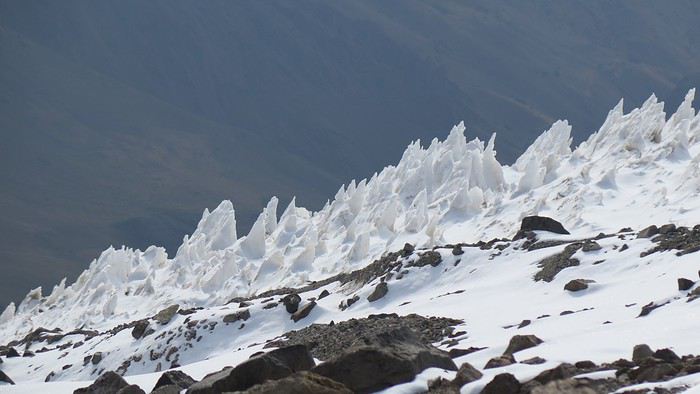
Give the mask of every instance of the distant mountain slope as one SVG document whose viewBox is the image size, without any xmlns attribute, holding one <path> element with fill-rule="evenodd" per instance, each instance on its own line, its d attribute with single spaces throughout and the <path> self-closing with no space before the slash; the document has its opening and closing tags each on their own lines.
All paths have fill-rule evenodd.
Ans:
<svg viewBox="0 0 700 394">
<path fill-rule="evenodd" d="M 0 167 L 0 256 L 8 273 L 0 279 L 0 300 L 19 299 L 27 287 L 52 284 L 66 274 L 72 278 L 108 244 L 144 247 L 155 242 L 173 250 L 198 219 L 201 208 L 228 198 L 236 203 L 241 231 L 247 230 L 270 195 L 279 195 L 286 203 L 295 193 L 304 205 L 317 208 L 347 179 L 364 177 L 398 159 L 409 140 L 442 137 L 452 124 L 464 119 L 470 134 L 484 139 L 497 130 L 500 161 L 511 163 L 548 124 L 565 116 L 576 126 L 571 135 L 579 142 L 602 122 L 602 114 L 623 95 L 635 106 L 653 90 L 663 99 L 672 91 L 685 91 L 700 66 L 698 3 L 691 1 L 665 2 L 579 2 L 535 3 L 490 1 L 481 3 L 403 1 L 331 2 L 126 1 L 100 2 L 72 1 L 0 1 Z"/>
</svg>

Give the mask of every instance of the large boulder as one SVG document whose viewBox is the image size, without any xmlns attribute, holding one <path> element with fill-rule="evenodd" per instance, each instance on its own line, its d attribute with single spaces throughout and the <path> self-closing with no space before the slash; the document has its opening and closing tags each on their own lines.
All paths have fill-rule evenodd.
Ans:
<svg viewBox="0 0 700 394">
<path fill-rule="evenodd" d="M 157 322 L 161 324 L 166 324 L 170 322 L 170 321 L 179 309 L 179 304 L 174 304 L 158 312 L 154 317 Z"/>
<path fill-rule="evenodd" d="M 653 357 L 653 351 L 648 345 L 644 344 L 634 345 L 633 351 L 632 360 L 635 364 L 640 364 L 644 360 L 648 358 Z"/>
<path fill-rule="evenodd" d="M 282 302 L 285 306 L 286 309 L 288 313 L 292 314 L 296 312 L 297 312 L 299 305 L 301 301 L 301 297 L 297 294 L 295 293 L 291 293 L 282 298 Z"/>
<path fill-rule="evenodd" d="M 169 385 L 174 385 L 180 388 L 180 390 L 186 389 L 196 382 L 193 378 L 181 371 L 175 370 L 171 370 L 163 373 L 159 379 L 155 384 L 154 389 Z"/>
<path fill-rule="evenodd" d="M 148 320 L 144 319 L 136 322 L 133 327 L 131 334 L 136 339 L 141 339 L 144 335 L 149 325 L 149 324 Z"/>
<path fill-rule="evenodd" d="M 292 314 L 291 319 L 295 322 L 297 322 L 302 319 L 308 316 L 313 308 L 317 305 L 315 301 L 312 301 L 307 303 L 302 307 L 294 313 Z"/>
<path fill-rule="evenodd" d="M 132 384 L 125 387 L 124 387 L 117 391 L 116 394 L 146 394 L 144 390 L 139 387 L 138 385 Z"/>
<path fill-rule="evenodd" d="M 485 386 L 481 392 L 481 394 L 517 394 L 520 390 L 521 384 L 512 374 L 508 373 L 503 373 L 497 375 Z"/>
<path fill-rule="evenodd" d="M 447 353 L 428 345 L 424 345 L 412 330 L 402 327 L 372 336 L 360 338 L 349 349 L 339 356 L 315 367 L 312 371 L 342 383 L 354 392 L 361 393 L 368 393 L 378 391 L 398 384 L 412 381 L 418 373 L 428 368 L 434 367 L 451 370 L 458 370 L 456 366 Z"/>
<path fill-rule="evenodd" d="M 254 386 L 242 393 L 248 394 L 275 394 L 279 393 L 292 394 L 352 394 L 353 392 L 344 385 L 331 379 L 316 374 L 311 372 L 302 371 L 294 374 L 282 379 L 269 381 L 259 385 Z"/>
<path fill-rule="evenodd" d="M 309 370 L 314 364 L 313 359 L 307 348 L 301 344 L 285 348 L 277 349 L 273 351 L 253 357 L 236 366 L 235 368 L 227 367 L 220 371 L 206 376 L 199 382 L 193 384 L 187 389 L 187 394 L 213 394 L 230 391 L 242 391 L 269 380 L 274 380 L 286 377 L 297 371 Z"/>
<path fill-rule="evenodd" d="M 526 234 L 533 231 L 546 231 L 559 234 L 570 234 L 563 226 L 561 223 L 551 218 L 542 216 L 527 216 L 521 220 L 521 226 L 514 239 L 520 239 L 526 237 Z"/>
<path fill-rule="evenodd" d="M 367 297 L 368 302 L 373 302 L 382 298 L 389 292 L 388 285 L 386 282 L 380 282 L 375 288 L 373 292 Z"/>
<path fill-rule="evenodd" d="M 1 370 L 0 371 L 0 382 L 4 382 L 13 385 L 15 384 L 12 379 Z"/>
<path fill-rule="evenodd" d="M 505 354 L 513 354 L 520 351 L 537 346 L 543 342 L 541 339 L 534 335 L 514 335 L 511 339 L 504 353 Z"/>
<path fill-rule="evenodd" d="M 98 377 L 93 384 L 87 387 L 80 388 L 75 390 L 73 394 L 114 394 L 118 392 L 129 385 L 120 375 L 112 371 L 107 371 Z"/>
</svg>

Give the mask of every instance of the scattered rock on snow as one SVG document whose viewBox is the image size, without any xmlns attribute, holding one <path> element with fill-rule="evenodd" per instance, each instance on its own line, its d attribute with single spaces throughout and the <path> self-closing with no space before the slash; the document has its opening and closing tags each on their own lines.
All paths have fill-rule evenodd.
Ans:
<svg viewBox="0 0 700 394">
<path fill-rule="evenodd" d="M 303 307 L 294 313 L 292 314 L 291 319 L 295 322 L 297 322 L 302 319 L 308 316 L 313 308 L 317 305 L 315 301 L 311 301 L 311 302 L 306 303 Z"/>
<path fill-rule="evenodd" d="M 143 337 L 149 324 L 148 320 L 143 319 L 145 320 L 140 320 L 135 323 L 131 333 L 132 335 L 135 339 L 139 339 Z"/>
<path fill-rule="evenodd" d="M 282 302 L 285 306 L 286 309 L 288 313 L 292 314 L 296 312 L 297 312 L 299 305 L 301 301 L 301 297 L 297 294 L 295 293 L 291 293 L 282 298 Z"/>
<path fill-rule="evenodd" d="M 232 323 L 243 320 L 244 321 L 248 320 L 251 316 L 249 309 L 243 309 L 243 310 L 235 312 L 235 313 L 225 315 L 223 318 L 223 322 L 226 323 Z"/>
<path fill-rule="evenodd" d="M 456 256 L 458 256 L 464 254 L 464 252 L 461 246 L 462 245 L 455 245 L 452 250 L 452 254 Z"/>
<path fill-rule="evenodd" d="M 537 356 L 524 360 L 520 361 L 520 363 L 531 365 L 537 365 L 542 364 L 546 362 L 546 360 L 538 356 Z"/>
<path fill-rule="evenodd" d="M 551 218 L 542 216 L 527 216 L 521 220 L 521 227 L 513 239 L 515 240 L 524 238 L 528 232 L 537 231 L 546 231 L 559 234 L 570 234 L 563 226 L 561 223 Z"/>
<path fill-rule="evenodd" d="M 677 283 L 678 281 L 678 289 L 681 291 L 685 291 L 690 289 L 694 286 L 695 282 L 689 279 L 685 278 L 678 278 Z"/>
<path fill-rule="evenodd" d="M 467 349 L 454 348 L 450 349 L 448 353 L 452 359 L 456 358 L 481 350 L 485 349 L 485 347 L 471 347 Z"/>
<path fill-rule="evenodd" d="M 480 379 L 484 375 L 470 364 L 464 362 L 459 368 L 456 376 L 453 380 L 452 383 L 459 387 L 472 382 Z"/>
<path fill-rule="evenodd" d="M 388 284 L 385 282 L 380 282 L 375 288 L 371 294 L 367 297 L 368 302 L 373 302 L 378 300 L 384 297 L 388 292 Z"/>
<path fill-rule="evenodd" d="M 179 309 L 179 304 L 174 304 L 158 312 L 154 317 L 157 322 L 161 324 L 165 324 L 169 323 L 172 318 L 177 312 Z"/>
<path fill-rule="evenodd" d="M 590 240 L 585 242 L 581 248 L 582 252 L 588 252 L 600 250 L 603 248 L 597 242 Z"/>
<path fill-rule="evenodd" d="M 543 341 L 535 335 L 514 335 L 511 339 L 503 355 L 511 354 L 511 355 L 522 350 L 534 347 L 542 343 Z"/>
<path fill-rule="evenodd" d="M 565 290 L 573 292 L 581 291 L 587 289 L 589 281 L 582 279 L 576 279 L 569 281 L 564 287 Z"/>
<path fill-rule="evenodd" d="M 659 228 L 655 225 L 650 225 L 652 226 L 647 227 L 639 232 L 637 236 L 637 238 L 649 238 L 659 233 Z"/>
<path fill-rule="evenodd" d="M 428 265 L 435 267 L 441 263 L 442 259 L 440 253 L 432 250 L 421 253 L 419 258 L 415 261 L 406 265 L 412 267 L 422 267 Z"/>
<path fill-rule="evenodd" d="M 318 300 L 320 300 L 326 297 L 331 294 L 327 291 L 329 290 L 324 289 L 319 295 Z"/>
<path fill-rule="evenodd" d="M 503 355 L 491 358 L 485 365 L 483 369 L 488 369 L 501 367 L 513 364 L 517 361 L 512 354 L 505 354 Z"/>
<path fill-rule="evenodd" d="M 13 385 L 15 384 L 11 378 L 1 370 L 0 371 L 0 382 L 4 382 Z"/>
<path fill-rule="evenodd" d="M 560 271 L 566 268 L 579 265 L 580 263 L 578 259 L 571 257 L 582 247 L 582 243 L 573 243 L 566 246 L 562 252 L 548 257 L 540 261 L 537 265 L 542 269 L 534 275 L 534 281 L 540 281 L 551 282 Z"/>
</svg>

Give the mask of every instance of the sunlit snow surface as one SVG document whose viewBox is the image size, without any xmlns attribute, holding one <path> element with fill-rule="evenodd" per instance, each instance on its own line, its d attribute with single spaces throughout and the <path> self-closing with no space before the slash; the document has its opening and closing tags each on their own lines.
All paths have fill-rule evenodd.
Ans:
<svg viewBox="0 0 700 394">
<path fill-rule="evenodd" d="M 541 135 L 513 166 L 502 166 L 495 158 L 494 141 L 465 140 L 463 123 L 454 127 L 445 141 L 433 140 L 426 149 L 417 142 L 410 144 L 398 165 L 386 168 L 371 178 L 341 188 L 333 200 L 317 213 L 290 204 L 277 219 L 277 198 L 267 205 L 247 236 L 237 238 L 233 205 L 226 200 L 210 213 L 207 209 L 193 235 L 185 237 L 173 260 L 159 247 L 144 250 L 107 249 L 71 286 L 62 281 L 47 297 L 37 288 L 16 308 L 12 304 L 0 316 L 0 344 L 20 337 L 38 327 L 70 329 L 83 326 L 100 331 L 150 315 L 171 304 L 209 307 L 189 316 L 221 321 L 221 317 L 238 309 L 236 304 L 222 306 L 230 299 L 284 286 L 296 286 L 362 267 L 387 251 L 397 251 L 406 241 L 422 247 L 514 236 L 524 215 L 548 215 L 562 222 L 575 239 L 631 227 L 636 230 L 651 224 L 673 223 L 692 227 L 700 221 L 700 118 L 691 106 L 694 90 L 668 119 L 654 95 L 641 107 L 624 115 L 621 102 L 610 112 L 601 129 L 572 152 L 569 124 L 559 121 Z M 485 377 L 463 388 L 463 392 L 478 392 L 496 373 L 511 372 L 522 380 L 560 363 L 590 359 L 596 363 L 631 357 L 632 346 L 645 342 L 653 348 L 670 347 L 680 354 L 700 353 L 699 329 L 700 301 L 688 303 L 677 288 L 676 277 L 697 278 L 700 267 L 696 253 L 678 257 L 671 251 L 638 257 L 652 245 L 648 239 L 601 239 L 602 250 L 576 254 L 582 265 L 564 270 L 550 283 L 532 281 L 539 260 L 562 250 L 562 246 L 527 252 L 513 245 L 494 257 L 495 250 L 466 249 L 458 266 L 449 249 L 440 250 L 445 260 L 440 266 L 416 268 L 405 279 L 389 281 L 389 295 L 374 303 L 365 302 L 372 285 L 357 289 L 327 285 L 332 295 L 321 300 L 308 318 L 294 324 L 283 309 L 263 310 L 257 300 L 244 329 L 221 323 L 196 346 L 180 354 L 181 369 L 197 379 L 226 365 L 235 365 L 262 347 L 247 347 L 309 324 L 345 320 L 379 312 L 463 318 L 468 337 L 458 347 L 480 346 L 488 349 L 456 359 L 457 363 L 468 361 L 481 370 L 488 359 L 502 353 L 512 334 L 535 334 L 546 342 L 516 355 L 518 361 L 537 355 L 548 361 L 540 366 L 519 364 L 484 371 Z M 126 357 L 149 349 L 150 340 L 135 341 L 126 329 L 108 340 L 93 340 L 58 360 L 61 352 L 38 353 L 34 358 L 6 359 L 1 368 L 19 384 L 0 387 L 0 392 L 72 391 L 97 377 L 82 367 L 84 355 L 100 351 L 108 354 L 99 366 L 115 370 Z M 127 379 L 149 391 L 159 375 L 151 360 L 130 367 Z M 424 388 L 428 378 L 452 373 L 428 369 L 412 383 L 395 387 L 391 392 L 413 392 Z M 574 278 L 592 279 L 597 282 L 581 294 L 564 292 L 563 285 Z M 672 302 L 643 318 L 637 318 L 642 304 L 668 300 Z M 343 312 L 337 308 L 340 301 L 357 292 L 362 300 Z M 700 377 L 690 375 L 674 384 L 700 384 Z M 523 329 L 503 328 L 529 318 L 533 323 Z M 168 326 L 178 327 L 186 317 L 178 315 Z M 51 371 L 58 382 L 41 383 Z M 581 311 L 559 317 L 562 310 Z M 622 253 L 617 250 L 625 242 L 630 247 Z M 317 296 L 321 288 L 303 297 Z M 464 293 L 437 297 L 458 290 Z M 61 365 L 76 365 L 62 372 Z"/>
</svg>

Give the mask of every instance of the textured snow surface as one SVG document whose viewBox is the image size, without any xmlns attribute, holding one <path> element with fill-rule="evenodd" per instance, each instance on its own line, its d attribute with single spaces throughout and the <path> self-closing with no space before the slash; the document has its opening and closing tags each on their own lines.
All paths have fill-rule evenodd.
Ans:
<svg viewBox="0 0 700 394">
<path fill-rule="evenodd" d="M 425 149 L 418 141 L 409 145 L 397 166 L 389 166 L 371 178 L 341 187 L 332 201 L 316 213 L 290 203 L 278 217 L 277 199 L 273 197 L 246 236 L 238 237 L 233 203 L 225 201 L 212 211 L 206 210 L 193 234 L 185 237 L 174 258 L 168 259 L 165 249 L 153 246 L 143 251 L 126 248 L 105 250 L 73 284 L 60 283 L 46 296 L 40 288 L 31 291 L 17 307 L 11 303 L 0 316 L 0 343 L 6 343 L 40 327 L 70 330 L 79 327 L 101 330 L 155 314 L 159 310 L 177 302 L 181 307 L 204 306 L 193 318 L 231 313 L 225 302 L 235 296 L 246 296 L 285 286 L 298 286 L 342 272 L 360 268 L 386 252 L 399 250 L 406 241 L 422 247 L 514 236 L 523 216 L 538 214 L 552 217 L 563 223 L 575 239 L 631 227 L 637 230 L 650 224 L 673 223 L 692 227 L 700 222 L 700 117 L 693 108 L 694 89 L 670 118 L 653 95 L 639 108 L 624 114 L 622 101 L 610 112 L 601 129 L 572 151 L 569 124 L 560 120 L 540 136 L 512 167 L 497 162 L 493 136 L 488 143 L 464 138 L 464 124 L 456 125 L 444 141 L 433 140 Z M 485 372 L 486 377 L 465 388 L 465 392 L 477 391 L 496 373 L 508 371 L 523 379 L 560 362 L 589 359 L 599 362 L 631 357 L 632 346 L 638 343 L 674 348 L 680 353 L 700 353 L 700 343 L 691 337 L 698 331 L 699 304 L 675 301 L 644 319 L 636 319 L 640 305 L 677 296 L 676 277 L 697 278 L 696 254 L 677 257 L 671 251 L 639 258 L 639 253 L 651 247 L 649 240 L 629 240 L 627 252 L 613 250 L 624 242 L 616 238 L 599 241 L 604 249 L 579 256 L 581 266 L 562 271 L 552 283 L 533 282 L 538 260 L 561 250 L 563 246 L 526 253 L 509 249 L 495 258 L 492 251 L 466 249 L 457 267 L 449 250 L 441 250 L 445 260 L 439 268 L 423 267 L 402 281 L 391 281 L 389 295 L 376 303 L 362 303 L 341 313 L 337 304 L 356 290 L 363 301 L 372 289 L 337 289 L 329 284 L 332 295 L 323 299 L 309 317 L 295 324 L 280 310 L 265 311 L 257 304 L 250 309 L 253 316 L 242 331 L 220 326 L 192 351 L 181 356 L 182 369 L 197 378 L 226 365 L 236 364 L 261 348 L 248 346 L 315 322 L 339 321 L 378 312 L 415 313 L 464 319 L 469 338 L 459 346 L 489 346 L 487 350 L 459 358 L 481 368 L 488 358 L 501 353 L 512 334 L 535 333 L 546 341 L 542 346 L 522 352 L 518 359 L 539 355 L 549 361 L 540 367 L 520 364 Z M 33 391 L 49 372 L 57 371 L 55 381 L 94 380 L 89 370 L 58 368 L 65 364 L 82 365 L 85 348 L 57 361 L 55 352 L 36 354 L 27 370 L 27 360 L 6 360 L 3 368 L 19 385 L 11 389 Z M 127 330 L 89 350 L 111 352 L 117 365 L 104 364 L 115 370 L 126 356 L 143 350 Z M 136 375 L 155 371 L 149 362 L 129 370 L 129 380 L 150 387 L 160 374 Z M 563 286 L 568 280 L 583 277 L 597 280 L 584 295 L 564 293 Z M 449 376 L 447 372 L 427 370 L 413 383 L 393 389 L 397 392 L 412 392 L 434 374 Z M 60 382 L 50 383 L 51 391 L 69 390 L 86 384 Z M 535 323 L 521 330 L 501 328 L 527 318 Z M 562 310 L 594 309 L 560 317 Z M 457 290 L 466 290 L 458 295 L 436 297 Z M 536 320 L 542 314 L 551 314 L 552 318 Z"/>
</svg>

